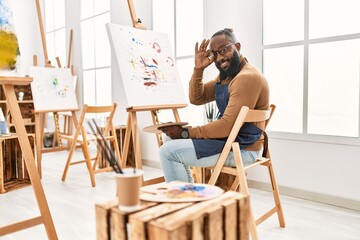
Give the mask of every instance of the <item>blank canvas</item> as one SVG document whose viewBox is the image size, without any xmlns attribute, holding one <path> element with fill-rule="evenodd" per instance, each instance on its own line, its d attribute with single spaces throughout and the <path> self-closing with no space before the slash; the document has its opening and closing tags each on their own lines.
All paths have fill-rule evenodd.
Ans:
<svg viewBox="0 0 360 240">
<path fill-rule="evenodd" d="M 78 106 L 76 96 L 74 85 L 74 79 L 69 68 L 56 68 L 34 67 L 30 67 L 30 76 L 34 78 L 31 84 L 31 88 L 34 102 L 34 109 L 39 112 L 44 111 L 58 111 L 77 110 Z"/>
<path fill-rule="evenodd" d="M 187 102 L 177 69 L 176 63 L 172 54 L 170 42 L 166 34 L 109 23 L 106 25 L 110 42 L 115 53 L 118 65 L 120 70 L 122 82 L 125 92 L 128 106 L 150 106 L 174 104 L 186 104 Z"/>
</svg>

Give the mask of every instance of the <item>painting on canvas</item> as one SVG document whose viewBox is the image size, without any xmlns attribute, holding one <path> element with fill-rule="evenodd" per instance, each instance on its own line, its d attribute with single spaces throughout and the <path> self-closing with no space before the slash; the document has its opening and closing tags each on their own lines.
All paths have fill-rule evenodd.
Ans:
<svg viewBox="0 0 360 240">
<path fill-rule="evenodd" d="M 144 106 L 155 105 L 178 104 L 186 104 L 187 102 L 179 76 L 177 69 L 175 60 L 172 54 L 170 42 L 166 34 L 114 24 L 107 24 L 108 35 L 118 63 L 128 106 Z"/>
<path fill-rule="evenodd" d="M 74 79 L 71 73 L 70 69 L 64 68 L 56 68 L 34 67 L 30 67 L 30 76 L 33 77 L 33 82 L 31 83 L 31 87 L 34 103 L 34 107 L 35 111 L 39 112 L 44 111 L 60 111 L 77 110 L 78 108 L 74 84 Z"/>
<path fill-rule="evenodd" d="M 13 15 L 7 0 L 0 0 L 0 75 L 6 76 L 13 75 L 17 75 L 17 71 L 19 61 L 18 61 L 20 53 L 19 48 L 17 36 L 15 32 L 15 28 L 13 22 Z"/>
</svg>

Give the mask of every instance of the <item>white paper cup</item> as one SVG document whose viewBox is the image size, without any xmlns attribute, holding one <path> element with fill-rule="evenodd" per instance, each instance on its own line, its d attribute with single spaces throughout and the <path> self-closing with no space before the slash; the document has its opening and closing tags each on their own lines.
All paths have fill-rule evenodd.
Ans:
<svg viewBox="0 0 360 240">
<path fill-rule="evenodd" d="M 119 203 L 119 209 L 126 212 L 131 211 L 138 209 L 140 201 L 139 194 L 140 196 L 140 187 L 142 186 L 143 176 L 143 171 L 139 169 L 134 170 L 134 168 L 127 168 L 123 170 L 124 174 L 116 174 L 115 176 L 116 182 L 117 192 Z"/>
</svg>

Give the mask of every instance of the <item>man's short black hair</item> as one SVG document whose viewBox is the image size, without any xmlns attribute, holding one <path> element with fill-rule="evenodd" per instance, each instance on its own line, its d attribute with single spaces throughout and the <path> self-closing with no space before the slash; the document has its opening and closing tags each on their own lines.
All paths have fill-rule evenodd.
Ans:
<svg viewBox="0 0 360 240">
<path fill-rule="evenodd" d="M 227 40 L 233 43 L 236 43 L 237 41 L 237 40 L 234 34 L 232 29 L 228 28 L 224 28 L 226 29 L 220 30 L 214 34 L 213 35 L 211 38 L 216 37 L 214 36 L 225 35 Z"/>
</svg>

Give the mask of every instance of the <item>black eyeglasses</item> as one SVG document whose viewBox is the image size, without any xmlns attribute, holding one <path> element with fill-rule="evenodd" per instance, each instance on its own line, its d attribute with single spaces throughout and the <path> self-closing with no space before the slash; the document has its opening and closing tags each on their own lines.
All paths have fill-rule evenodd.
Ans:
<svg viewBox="0 0 360 240">
<path fill-rule="evenodd" d="M 224 45 L 218 48 L 218 50 L 212 51 L 213 54 L 216 59 L 217 55 L 218 54 L 219 54 L 223 56 L 228 50 L 228 47 L 236 44 L 234 43 L 231 43 Z"/>
</svg>

